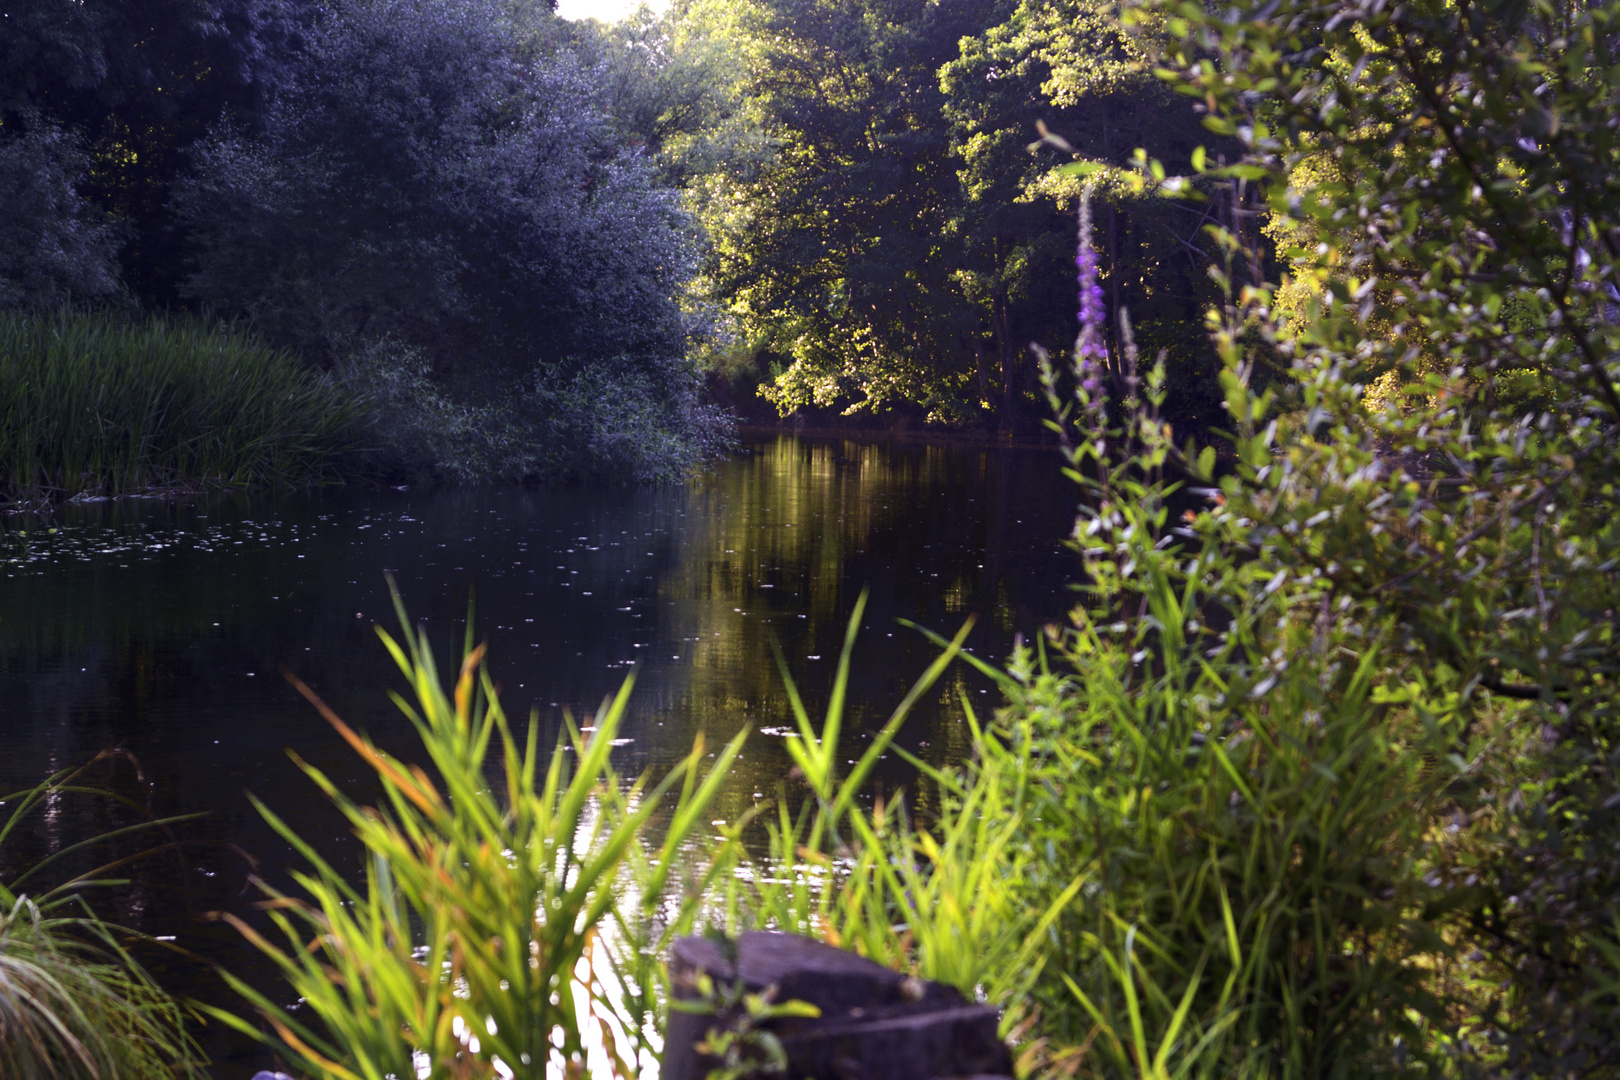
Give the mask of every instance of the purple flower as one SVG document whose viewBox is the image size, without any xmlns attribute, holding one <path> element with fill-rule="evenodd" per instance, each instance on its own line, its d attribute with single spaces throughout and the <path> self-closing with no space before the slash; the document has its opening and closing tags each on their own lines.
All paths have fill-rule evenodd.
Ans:
<svg viewBox="0 0 1620 1080">
<path fill-rule="evenodd" d="M 1103 329 L 1106 321 L 1104 294 L 1098 279 L 1098 263 L 1093 241 L 1093 230 L 1089 186 L 1082 191 L 1078 212 L 1078 241 L 1076 263 L 1078 270 L 1080 331 L 1075 343 L 1075 366 L 1085 410 L 1095 417 L 1101 412 L 1103 404 L 1102 376 L 1109 362 Z"/>
</svg>

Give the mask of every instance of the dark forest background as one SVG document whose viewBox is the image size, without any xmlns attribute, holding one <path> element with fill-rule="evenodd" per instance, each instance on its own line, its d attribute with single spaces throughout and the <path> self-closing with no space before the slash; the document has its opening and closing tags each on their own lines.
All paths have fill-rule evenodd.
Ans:
<svg viewBox="0 0 1620 1080">
<path fill-rule="evenodd" d="M 792 415 L 837 423 L 1038 433 L 1043 409 L 1030 343 L 1061 351 L 1073 340 L 1076 181 L 1051 172 L 1068 154 L 1032 147 L 1043 123 L 1086 158 L 1126 166 L 1137 147 L 1183 172 L 1195 147 L 1210 140 L 1195 110 L 1148 71 L 1153 31 L 1124 31 L 1115 7 L 1085 2 L 682 0 L 660 15 L 645 8 L 617 25 L 560 20 L 548 4 L 481 0 L 93 0 L 70 7 L 27 0 L 9 5 L 0 35 L 0 308 L 36 313 L 66 306 L 222 320 L 323 373 L 357 409 L 373 465 L 454 479 L 612 473 L 639 480 L 671 475 L 725 446 L 732 422 Z M 1110 306 L 1130 308 L 1145 353 L 1164 352 L 1170 373 L 1169 417 L 1196 430 L 1214 422 L 1219 398 L 1201 316 L 1212 300 L 1207 206 L 1103 182 L 1095 196 Z"/>
</svg>

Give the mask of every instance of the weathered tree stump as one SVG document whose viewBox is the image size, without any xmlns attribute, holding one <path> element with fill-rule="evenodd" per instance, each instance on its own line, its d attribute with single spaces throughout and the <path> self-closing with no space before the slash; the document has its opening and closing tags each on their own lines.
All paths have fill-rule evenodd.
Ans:
<svg viewBox="0 0 1620 1080">
<path fill-rule="evenodd" d="M 780 1017 L 762 1025 L 778 1039 L 789 1060 L 784 1080 L 933 1080 L 1011 1076 L 1011 1061 L 1006 1047 L 997 1037 L 998 1014 L 994 1008 L 969 1003 L 953 988 L 904 976 L 856 955 L 796 934 L 753 932 L 737 938 L 733 962 L 713 940 L 694 937 L 679 939 L 672 950 L 671 975 L 677 1000 L 698 1000 L 698 976 L 705 972 L 716 985 L 733 986 L 739 980 L 750 994 L 775 987 L 774 1002 L 798 1000 L 818 1007 L 820 1018 Z M 701 1055 L 695 1047 L 721 1018 L 672 1010 L 665 1041 L 662 1080 L 700 1080 L 718 1063 Z"/>
</svg>

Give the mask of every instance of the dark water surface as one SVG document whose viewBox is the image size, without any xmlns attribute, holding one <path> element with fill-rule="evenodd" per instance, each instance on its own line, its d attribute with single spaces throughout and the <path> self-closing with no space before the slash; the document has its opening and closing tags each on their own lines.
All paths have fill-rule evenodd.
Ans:
<svg viewBox="0 0 1620 1080">
<path fill-rule="evenodd" d="M 279 673 L 284 666 L 306 681 L 345 719 L 410 758 L 409 728 L 384 695 L 402 684 L 373 627 L 396 628 L 384 576 L 394 574 L 412 617 L 426 622 L 445 667 L 461 641 L 470 589 L 507 711 L 557 729 L 563 709 L 586 715 L 636 667 L 639 675 L 618 766 L 625 772 L 664 765 L 687 752 L 701 730 L 714 746 L 747 723 L 756 729 L 714 816 L 727 817 L 776 788 L 789 767 L 780 737 L 789 716 L 769 644 L 774 633 L 814 712 L 825 699 L 846 621 L 862 587 L 872 594 L 852 673 L 848 757 L 885 717 L 935 652 L 901 617 L 949 634 L 971 613 L 980 616 L 969 647 L 990 659 L 1069 607 L 1075 564 L 1059 543 L 1072 524 L 1075 495 L 1050 452 L 782 440 L 760 444 L 686 487 L 342 491 L 251 500 L 125 501 L 65 509 L 49 520 L 15 517 L 0 524 L 0 787 L 12 791 L 115 746 L 129 753 L 98 766 L 94 778 L 163 814 L 208 812 L 174 830 L 184 849 L 134 866 L 132 886 L 102 898 L 102 913 L 266 980 L 269 975 L 229 929 L 199 917 L 210 910 L 248 911 L 253 871 L 279 881 L 292 857 L 246 800 L 251 790 L 316 844 L 341 854 L 346 830 L 288 758 L 291 749 L 364 799 L 368 773 Z M 907 725 L 900 742 L 936 763 L 959 759 L 966 741 L 958 694 L 993 700 L 966 668 L 952 672 Z M 62 800 L 0 855 L 14 865 L 126 820 L 104 804 Z M 226 1002 L 225 990 L 199 963 L 153 956 L 160 974 L 183 992 Z M 207 1039 L 221 1080 L 249 1074 L 258 1058 L 216 1033 Z"/>
</svg>

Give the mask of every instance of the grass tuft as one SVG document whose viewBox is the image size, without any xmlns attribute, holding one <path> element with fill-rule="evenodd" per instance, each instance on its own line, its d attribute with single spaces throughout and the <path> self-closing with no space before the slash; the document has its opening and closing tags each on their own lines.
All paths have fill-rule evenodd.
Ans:
<svg viewBox="0 0 1620 1080">
<path fill-rule="evenodd" d="M 510 724 L 471 632 L 453 685 L 442 684 L 424 632 L 410 625 L 395 593 L 402 635 L 379 634 L 411 689 L 392 698 L 414 726 L 433 773 L 384 753 L 295 682 L 339 734 L 376 773 L 384 798 L 373 808 L 354 803 L 320 770 L 300 761 L 299 766 L 345 816 L 367 853 L 359 875 L 328 862 L 263 803 L 259 811 L 309 865 L 293 875 L 300 889 L 284 894 L 266 886 L 263 907 L 279 933 L 266 936 L 233 915 L 224 916 L 277 966 L 301 1004 L 295 1014 L 229 972 L 224 976 L 272 1029 L 217 1007 L 202 1006 L 215 1019 L 275 1047 L 299 1074 L 315 1080 L 386 1080 L 404 1077 L 528 1080 L 545 1076 L 634 1075 L 654 1052 L 659 956 L 674 935 L 692 928 L 702 888 L 671 897 L 672 875 L 690 845 L 702 843 L 707 811 L 746 737 L 747 728 L 709 758 L 702 742 L 661 780 L 621 781 L 610 761 L 634 678 L 582 728 L 568 720 L 565 736 L 550 750 L 541 745 L 535 713 L 524 732 Z M 721 844 L 717 864 L 734 855 L 734 844 Z"/>
<path fill-rule="evenodd" d="M 0 915 L 0 1074 L 11 1080 L 155 1080 L 193 1074 L 198 1051 L 185 1034 L 181 1006 L 161 990 L 117 942 L 109 928 L 92 917 L 52 918 L 26 897 L 20 897 Z"/>
<path fill-rule="evenodd" d="M 16 851 L 16 839 L 38 813 L 49 813 L 64 798 L 89 798 L 138 810 L 125 798 L 85 783 L 86 774 L 107 760 L 128 755 L 112 750 L 79 767 L 61 770 L 28 790 L 0 792 L 0 991 L 0 1078 L 21 1080 L 204 1080 L 204 1054 L 186 1031 L 193 1014 L 164 991 L 120 942 L 136 935 L 98 919 L 82 896 L 88 889 L 128 884 L 115 873 L 128 862 L 172 848 L 172 838 L 133 854 L 107 856 L 106 842 L 141 837 L 183 821 L 187 817 L 152 818 L 60 846 L 43 858 L 31 861 Z"/>
</svg>

